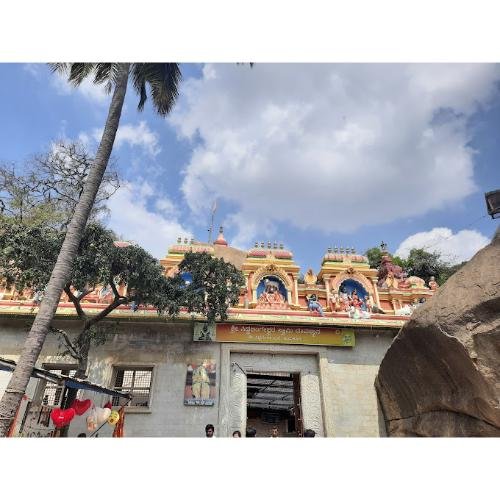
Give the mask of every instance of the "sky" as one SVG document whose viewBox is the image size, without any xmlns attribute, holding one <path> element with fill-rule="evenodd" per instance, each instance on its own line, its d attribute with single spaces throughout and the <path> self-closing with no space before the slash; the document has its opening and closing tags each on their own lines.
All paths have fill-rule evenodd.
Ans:
<svg viewBox="0 0 500 500">
<path fill-rule="evenodd" d="M 386 241 L 391 252 L 405 257 L 413 246 L 439 251 L 450 263 L 465 261 L 489 242 L 499 224 L 487 216 L 483 193 L 500 188 L 500 64 L 268 64 L 241 65 L 229 64 L 181 64 L 183 77 L 177 104 L 166 119 L 155 115 L 148 101 L 143 112 L 137 112 L 138 98 L 129 86 L 113 154 L 123 184 L 109 202 L 110 214 L 105 223 L 124 239 L 136 242 L 161 259 L 179 236 L 206 242 L 213 203 L 217 206 L 214 219 L 215 236 L 221 224 L 228 244 L 246 250 L 259 241 L 284 243 L 304 272 L 309 268 L 318 271 L 328 247 L 353 246 L 359 254 Z M 49 149 L 56 140 L 81 140 L 91 151 L 96 149 L 105 121 L 110 97 L 89 82 L 76 89 L 43 64 L 2 64 L 0 71 L 0 162 L 22 164 L 32 155 Z"/>
</svg>

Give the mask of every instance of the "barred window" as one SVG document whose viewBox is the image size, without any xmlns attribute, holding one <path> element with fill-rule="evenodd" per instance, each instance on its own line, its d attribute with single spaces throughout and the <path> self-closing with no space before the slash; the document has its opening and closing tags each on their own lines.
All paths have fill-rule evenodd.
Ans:
<svg viewBox="0 0 500 500">
<path fill-rule="evenodd" d="M 153 368 L 151 367 L 114 367 L 114 390 L 131 393 L 132 397 L 129 406 L 134 407 L 149 407 Z M 121 404 L 119 397 L 113 397 L 112 403 L 114 407 Z"/>
<path fill-rule="evenodd" d="M 64 386 L 60 386 L 52 382 L 46 381 L 41 381 L 42 386 L 41 401 L 42 405 L 51 406 L 60 406 L 62 402 L 62 398 L 64 390 Z M 76 371 L 76 367 L 65 365 L 64 366 L 44 365 L 44 368 L 51 372 L 58 375 L 64 375 L 74 377 Z"/>
</svg>

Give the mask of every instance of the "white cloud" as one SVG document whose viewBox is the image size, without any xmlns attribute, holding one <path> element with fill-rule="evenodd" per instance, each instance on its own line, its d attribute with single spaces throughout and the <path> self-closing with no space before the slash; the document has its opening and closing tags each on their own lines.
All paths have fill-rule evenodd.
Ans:
<svg viewBox="0 0 500 500">
<path fill-rule="evenodd" d="M 246 219 L 242 213 L 236 213 L 228 216 L 224 222 L 224 227 L 233 227 L 237 228 L 237 233 L 231 238 L 231 246 L 236 248 L 245 249 L 253 246 L 254 242 L 263 240 L 261 238 L 273 238 L 276 233 L 276 226 L 269 220 L 262 220 L 258 222 Z"/>
<path fill-rule="evenodd" d="M 42 73 L 42 67 L 43 65 L 39 63 L 27 63 L 22 65 L 23 69 L 37 79 L 39 79 Z"/>
<path fill-rule="evenodd" d="M 127 240 L 134 241 L 150 252 L 155 257 L 162 258 L 166 255 L 168 247 L 176 242 L 178 237 L 192 238 L 192 232 L 178 222 L 173 211 L 167 215 L 153 212 L 147 205 L 149 200 L 154 201 L 155 195 L 154 189 L 146 182 L 136 184 L 126 183 L 109 199 L 108 206 L 111 212 L 108 221 L 108 226 Z M 172 201 L 165 198 L 156 199 L 156 204 L 173 206 Z"/>
<path fill-rule="evenodd" d="M 53 73 L 51 81 L 51 84 L 60 95 L 68 95 L 76 91 L 90 101 L 102 105 L 109 103 L 110 95 L 104 89 L 104 85 L 98 85 L 94 84 L 91 77 L 86 79 L 77 87 L 74 86 L 67 81 L 67 76 L 59 73 Z"/>
<path fill-rule="evenodd" d="M 410 236 L 403 241 L 398 248 L 395 254 L 403 258 L 407 258 L 409 253 L 412 248 L 424 248 L 430 252 L 439 252 L 444 260 L 454 264 L 468 260 L 483 247 L 491 242 L 488 238 L 476 230 L 462 230 L 454 234 L 450 228 L 438 227 L 426 232 L 420 232 Z"/>
<path fill-rule="evenodd" d="M 136 125 L 128 124 L 120 125 L 117 132 L 114 145 L 116 149 L 120 148 L 122 145 L 127 144 L 134 147 L 140 147 L 148 154 L 153 157 L 158 155 L 161 151 L 158 134 L 151 130 L 145 121 L 141 121 Z M 103 128 L 97 129 L 97 128 L 92 131 L 92 138 L 98 143 L 101 139 Z M 84 140 L 89 137 L 85 133 L 81 133 L 79 137 Z"/>
<path fill-rule="evenodd" d="M 240 244 L 245 232 L 257 233 L 264 219 L 270 223 L 289 222 L 297 227 L 334 231 L 353 231 L 365 224 L 387 223 L 399 218 L 421 215 L 462 199 L 476 190 L 473 178 L 473 152 L 468 145 L 467 121 L 479 105 L 487 105 L 495 92 L 495 81 L 500 78 L 500 65 L 401 65 L 257 64 L 252 67 L 223 64 L 206 66 L 200 79 L 188 79 L 181 90 L 181 99 L 168 120 L 181 138 L 201 138 L 186 168 L 182 189 L 188 205 L 195 214 L 203 212 L 214 198 L 228 201 L 238 207 L 232 219 Z"/>
</svg>

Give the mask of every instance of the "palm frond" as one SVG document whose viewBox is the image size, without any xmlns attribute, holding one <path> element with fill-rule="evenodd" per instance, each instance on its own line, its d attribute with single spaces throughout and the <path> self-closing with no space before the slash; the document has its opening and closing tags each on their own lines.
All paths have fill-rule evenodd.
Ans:
<svg viewBox="0 0 500 500">
<path fill-rule="evenodd" d="M 60 73 L 63 74 L 68 72 L 69 70 L 70 63 L 49 63 L 48 65 L 52 72 L 56 73 Z"/>
<path fill-rule="evenodd" d="M 139 95 L 140 99 L 138 106 L 138 110 L 142 111 L 145 103 L 147 99 L 146 84 L 145 75 L 143 69 L 144 64 L 135 63 L 132 72 L 132 81 L 134 88 Z"/>
<path fill-rule="evenodd" d="M 93 63 L 72 63 L 70 69 L 68 80 L 71 83 L 76 86 L 80 85 L 86 77 L 94 71 L 96 65 Z"/>
<path fill-rule="evenodd" d="M 94 84 L 101 84 L 109 81 L 111 71 L 112 63 L 96 63 L 94 70 Z"/>
<path fill-rule="evenodd" d="M 143 63 L 141 64 L 134 64 L 132 69 L 134 86 L 136 92 L 140 95 L 140 99 L 138 109 L 142 110 L 147 99 L 146 84 L 149 85 L 151 95 L 155 111 L 164 116 L 170 112 L 178 96 L 178 88 L 181 78 L 181 72 L 178 63 Z"/>
<path fill-rule="evenodd" d="M 138 110 L 142 111 L 147 100 L 149 91 L 156 112 L 163 116 L 169 113 L 175 104 L 179 91 L 179 84 L 182 76 L 179 65 L 175 63 L 135 63 L 131 65 L 133 87 L 139 96 Z M 93 84 L 105 84 L 105 89 L 109 94 L 117 80 L 119 65 L 115 63 L 53 63 L 49 65 L 52 71 L 67 75 L 69 82 L 76 86 L 80 85 L 84 79 L 93 74 Z"/>
</svg>

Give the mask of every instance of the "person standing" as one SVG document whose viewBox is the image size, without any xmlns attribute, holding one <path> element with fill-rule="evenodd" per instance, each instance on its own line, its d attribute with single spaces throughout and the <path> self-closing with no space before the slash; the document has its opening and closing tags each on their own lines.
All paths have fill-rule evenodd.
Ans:
<svg viewBox="0 0 500 500">
<path fill-rule="evenodd" d="M 249 438 L 251 437 L 252 438 L 256 437 L 257 432 L 255 428 L 249 427 L 246 430 L 246 437 Z"/>
<path fill-rule="evenodd" d="M 241 438 L 242 436 L 241 437 L 241 432 L 239 430 L 235 430 L 232 435 L 233 438 Z"/>
<path fill-rule="evenodd" d="M 211 424 L 207 424 L 205 428 L 206 437 L 209 438 L 215 437 L 214 436 L 214 426 Z"/>
</svg>

